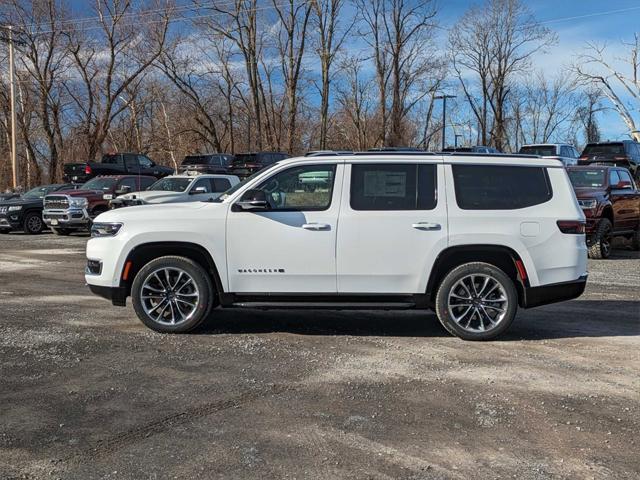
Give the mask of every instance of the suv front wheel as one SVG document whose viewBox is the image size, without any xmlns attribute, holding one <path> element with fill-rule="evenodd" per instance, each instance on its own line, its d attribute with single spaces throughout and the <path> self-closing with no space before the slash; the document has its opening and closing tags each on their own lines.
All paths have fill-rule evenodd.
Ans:
<svg viewBox="0 0 640 480">
<path fill-rule="evenodd" d="M 214 304 L 214 293 L 211 280 L 205 269 L 191 259 L 177 256 L 163 256 L 155 259 L 146 264 L 138 273 L 133 282 L 131 292 L 132 301 L 136 314 L 146 326 L 156 331 L 166 333 L 181 333 L 189 331 L 195 328 L 205 320 Z"/>
<path fill-rule="evenodd" d="M 489 340 L 495 338 L 507 329 L 513 321 L 517 310 L 517 292 L 514 284 L 510 277 L 494 265 L 478 262 L 461 265 L 451 270 L 442 281 L 437 292 L 435 304 L 436 313 L 440 321 L 447 331 L 454 335 L 466 340 Z"/>
</svg>

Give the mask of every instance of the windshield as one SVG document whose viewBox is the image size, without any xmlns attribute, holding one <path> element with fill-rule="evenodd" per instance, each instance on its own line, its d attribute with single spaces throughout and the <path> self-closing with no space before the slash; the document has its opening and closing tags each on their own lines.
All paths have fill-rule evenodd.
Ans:
<svg viewBox="0 0 640 480">
<path fill-rule="evenodd" d="M 233 194 L 253 179 L 278 165 L 278 163 L 274 163 L 256 172 L 244 179 L 242 181 L 231 188 L 224 192 L 218 197 L 212 201 L 216 203 L 220 203 Z"/>
<path fill-rule="evenodd" d="M 113 178 L 97 177 L 85 183 L 82 187 L 82 189 L 89 190 L 111 190 L 117 184 L 117 179 Z"/>
<path fill-rule="evenodd" d="M 578 170 L 568 170 L 568 174 L 571 182 L 574 188 L 601 188 L 605 186 L 606 177 L 605 176 L 605 169 L 582 169 Z"/>
<path fill-rule="evenodd" d="M 164 178 L 154 183 L 146 189 L 149 191 L 159 191 L 180 192 L 184 192 L 193 180 L 193 178 Z"/>
<path fill-rule="evenodd" d="M 625 153 L 624 149 L 624 145 L 621 143 L 612 143 L 608 144 L 587 145 L 582 155 L 606 154 L 604 155 L 621 155 Z"/>
<path fill-rule="evenodd" d="M 519 153 L 522 154 L 544 156 L 556 156 L 556 150 L 554 146 L 547 146 L 541 145 L 539 146 L 525 146 L 520 149 Z"/>
<path fill-rule="evenodd" d="M 44 198 L 45 195 L 56 188 L 55 186 L 41 186 L 28 191 L 23 195 L 23 198 L 30 198 L 35 199 L 40 198 Z"/>
</svg>

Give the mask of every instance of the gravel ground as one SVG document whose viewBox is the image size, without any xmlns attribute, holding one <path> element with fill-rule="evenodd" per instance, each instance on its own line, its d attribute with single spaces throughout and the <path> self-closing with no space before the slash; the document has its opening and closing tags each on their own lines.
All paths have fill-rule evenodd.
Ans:
<svg viewBox="0 0 640 480">
<path fill-rule="evenodd" d="M 468 343 L 447 335 L 431 312 L 387 312 L 217 311 L 205 327 L 194 335 L 160 335 L 145 328 L 136 318 L 131 307 L 117 308 L 87 292 L 83 277 L 85 237 L 28 236 L 15 234 L 0 236 L 0 478 L 126 479 L 203 478 L 248 479 L 282 478 L 425 479 L 514 478 L 520 479 L 593 478 L 638 479 L 640 468 L 640 254 L 619 249 L 612 260 L 590 262 L 591 275 L 586 294 L 578 300 L 521 312 L 508 334 L 493 343 Z"/>
</svg>

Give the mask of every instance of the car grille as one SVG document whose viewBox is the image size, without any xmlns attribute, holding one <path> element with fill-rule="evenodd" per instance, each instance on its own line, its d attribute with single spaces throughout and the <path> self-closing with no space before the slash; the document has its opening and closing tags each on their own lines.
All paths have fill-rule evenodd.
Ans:
<svg viewBox="0 0 640 480">
<path fill-rule="evenodd" d="M 44 202 L 44 209 L 67 209 L 69 206 L 69 199 L 65 196 L 46 196 Z"/>
</svg>

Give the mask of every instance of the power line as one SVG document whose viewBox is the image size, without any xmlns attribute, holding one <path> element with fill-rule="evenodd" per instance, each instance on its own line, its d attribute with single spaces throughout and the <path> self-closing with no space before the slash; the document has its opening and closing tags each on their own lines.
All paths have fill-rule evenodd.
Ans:
<svg viewBox="0 0 640 480">
<path fill-rule="evenodd" d="M 636 7 L 631 7 L 620 9 L 611 10 L 580 15 L 574 16 L 564 17 L 553 19 L 541 21 L 536 23 L 542 24 L 563 22 L 565 21 L 596 17 L 615 14 L 618 13 L 622 13 L 631 11 L 640 10 L 640 6 L 634 6 Z"/>
<path fill-rule="evenodd" d="M 135 19 L 139 17 L 146 16 L 167 11 L 173 13 L 177 11 L 195 11 L 215 7 L 233 6 L 237 2 L 208 2 L 198 6 L 199 7 L 185 6 L 172 8 L 147 10 L 143 12 L 136 12 L 126 13 L 119 16 L 108 15 L 101 17 L 86 17 L 61 21 L 60 24 L 73 23 L 74 25 L 91 22 L 109 20 Z M 195 20 L 203 18 L 210 18 L 225 15 L 225 12 L 218 12 L 213 13 L 187 16 L 158 20 L 142 21 L 132 22 L 127 26 L 145 25 L 149 25 L 167 22 L 169 24 Z M 97 30 L 104 28 L 102 24 L 96 25 L 62 28 L 54 30 L 41 30 L 34 32 L 32 27 L 42 27 L 50 25 L 51 21 L 46 23 L 33 23 L 29 25 L 32 34 L 40 35 L 49 33 Z M 244 9 L 243 12 L 255 12 L 265 10 L 270 10 L 275 8 L 291 5 L 287 2 L 285 3 L 276 4 Z M 311 0 L 305 0 L 293 5 L 298 6 L 308 4 Z"/>
</svg>

